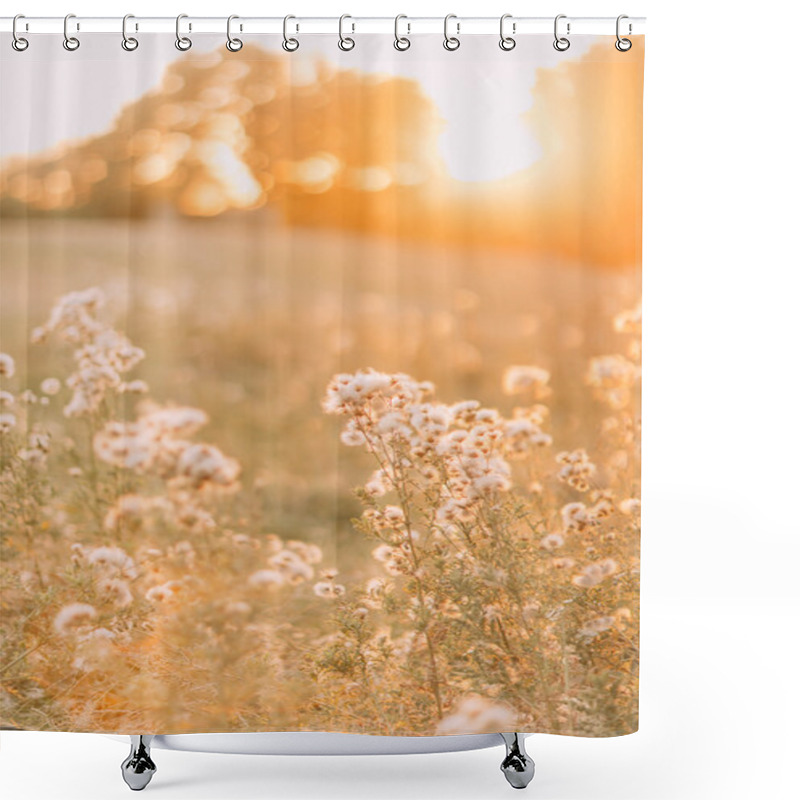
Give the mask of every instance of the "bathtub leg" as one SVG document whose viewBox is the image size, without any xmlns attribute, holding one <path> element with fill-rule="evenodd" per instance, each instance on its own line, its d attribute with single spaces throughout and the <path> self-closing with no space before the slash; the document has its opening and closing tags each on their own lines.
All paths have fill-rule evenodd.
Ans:
<svg viewBox="0 0 800 800">
<path fill-rule="evenodd" d="M 154 735 L 130 735 L 131 745 L 130 753 L 121 766 L 123 778 L 128 786 L 135 791 L 143 790 L 149 783 L 156 771 L 156 766 L 150 755 L 150 745 Z"/>
<path fill-rule="evenodd" d="M 534 777 L 535 766 L 533 761 L 525 750 L 523 733 L 502 733 L 506 748 L 506 756 L 501 765 L 501 769 L 510 785 L 518 789 L 524 789 Z"/>
</svg>

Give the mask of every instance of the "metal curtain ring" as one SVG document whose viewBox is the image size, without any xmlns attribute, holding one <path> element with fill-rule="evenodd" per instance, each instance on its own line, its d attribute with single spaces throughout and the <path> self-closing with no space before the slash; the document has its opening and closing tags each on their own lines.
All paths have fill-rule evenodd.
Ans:
<svg viewBox="0 0 800 800">
<path fill-rule="evenodd" d="M 68 26 L 69 19 L 73 19 L 77 16 L 74 14 L 67 14 L 64 19 L 64 36 L 63 45 L 64 49 L 72 52 L 78 49 L 80 45 L 80 42 L 78 38 L 69 35 Z"/>
<path fill-rule="evenodd" d="M 289 20 L 293 20 L 297 18 L 291 14 L 284 17 L 283 26 L 283 39 L 282 46 L 285 51 L 290 52 L 296 51 L 299 47 L 299 40 L 296 38 L 288 36 L 288 28 Z"/>
<path fill-rule="evenodd" d="M 503 14 L 500 20 L 500 37 L 499 46 L 502 50 L 507 51 L 513 50 L 516 45 L 516 41 L 513 37 L 504 35 L 505 19 L 512 19 L 512 14 Z M 512 21 L 512 33 L 516 33 L 516 25 Z"/>
<path fill-rule="evenodd" d="M 454 14 L 448 14 L 444 20 L 444 38 L 443 45 L 446 50 L 451 51 L 457 50 L 460 46 L 460 41 L 457 36 L 449 36 L 449 21 L 458 17 Z M 456 26 L 456 34 L 460 33 L 460 25 L 457 21 Z"/>
<path fill-rule="evenodd" d="M 237 52 L 241 50 L 243 46 L 242 40 L 231 36 L 231 27 L 232 21 L 240 18 L 236 15 L 232 15 L 227 18 L 226 37 L 227 35 L 226 48 L 231 52 Z"/>
<path fill-rule="evenodd" d="M 188 18 L 188 14 L 179 14 L 176 19 L 176 40 L 175 45 L 177 49 L 184 52 L 188 50 L 192 47 L 192 41 L 189 37 L 181 35 L 180 26 L 181 20 Z M 189 29 L 191 32 L 191 23 Z"/>
<path fill-rule="evenodd" d="M 615 46 L 618 51 L 623 52 L 629 51 L 632 47 L 632 42 L 629 38 L 620 38 L 620 24 L 623 19 L 629 19 L 628 15 L 621 15 L 617 17 L 616 26 L 616 39 Z M 630 32 L 630 24 L 629 26 L 629 34 Z"/>
<path fill-rule="evenodd" d="M 29 41 L 25 38 L 18 35 L 17 30 L 18 20 L 25 19 L 24 15 L 19 14 L 14 16 L 12 24 L 12 46 L 15 51 L 22 52 L 26 50 L 29 46 Z"/>
<path fill-rule="evenodd" d="M 568 18 L 564 14 L 560 14 L 555 17 L 554 26 L 554 41 L 553 45 L 556 50 L 560 52 L 563 52 L 569 49 L 571 43 L 568 38 L 559 36 L 558 25 L 560 20 Z M 567 26 L 567 34 L 570 34 L 570 24 L 568 21 Z"/>
<path fill-rule="evenodd" d="M 401 37 L 399 33 L 399 21 L 402 19 L 407 19 L 406 15 L 402 14 L 395 17 L 394 32 L 394 47 L 399 51 L 404 51 L 409 49 L 412 43 L 408 37 L 409 36 Z M 410 23 L 407 23 L 407 33 L 410 34 Z"/>
<path fill-rule="evenodd" d="M 132 14 L 128 14 L 123 17 L 122 26 L 122 40 L 121 45 L 124 50 L 131 52 L 137 49 L 139 45 L 138 39 L 127 35 L 127 20 L 136 18 Z"/>
<path fill-rule="evenodd" d="M 351 15 L 345 14 L 339 18 L 339 40 L 338 45 L 341 50 L 346 51 L 352 50 L 355 46 L 355 40 L 351 37 L 345 37 L 343 34 L 343 24 L 345 19 L 352 19 Z M 351 22 L 352 26 L 352 32 L 355 33 L 355 24 Z"/>
</svg>

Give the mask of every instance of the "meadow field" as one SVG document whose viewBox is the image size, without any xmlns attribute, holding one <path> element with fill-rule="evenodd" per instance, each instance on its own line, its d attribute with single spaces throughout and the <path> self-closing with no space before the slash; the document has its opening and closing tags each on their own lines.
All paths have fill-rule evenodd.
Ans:
<svg viewBox="0 0 800 800">
<path fill-rule="evenodd" d="M 330 729 L 395 735 L 520 730 L 603 736 L 637 729 L 640 291 L 638 270 L 600 269 L 496 247 L 444 245 L 276 223 L 265 209 L 202 222 L 190 219 L 10 219 L 3 222 L 0 275 L 2 580 L 0 722 L 21 729 L 182 732 Z"/>
</svg>

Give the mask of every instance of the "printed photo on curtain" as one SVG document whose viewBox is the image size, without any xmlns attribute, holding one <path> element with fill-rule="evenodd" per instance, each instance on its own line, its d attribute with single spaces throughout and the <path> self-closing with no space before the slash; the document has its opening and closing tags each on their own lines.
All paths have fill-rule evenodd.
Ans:
<svg viewBox="0 0 800 800">
<path fill-rule="evenodd" d="M 0 539 L 0 726 L 22 730 L 162 733 L 313 731 L 413 736 L 523 731 L 603 738 L 637 730 L 640 501 L 641 227 L 643 36 L 622 52 L 611 36 L 574 36 L 562 52 L 546 34 L 521 37 L 506 51 L 494 35 L 471 35 L 449 52 L 439 35 L 415 35 L 404 51 L 387 35 L 355 34 L 353 49 L 341 49 L 336 35 L 305 37 L 289 52 L 279 36 L 241 36 L 241 48 L 217 35 L 196 36 L 183 52 L 172 34 L 140 35 L 136 49 L 120 47 L 120 35 L 87 34 L 71 49 L 59 34 L 34 36 L 23 51 L 2 36 L 0 157 Z"/>
</svg>

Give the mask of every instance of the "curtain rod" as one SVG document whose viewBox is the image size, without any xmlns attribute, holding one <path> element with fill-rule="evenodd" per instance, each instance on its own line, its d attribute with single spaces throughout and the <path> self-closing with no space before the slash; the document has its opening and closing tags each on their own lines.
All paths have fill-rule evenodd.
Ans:
<svg viewBox="0 0 800 800">
<path fill-rule="evenodd" d="M 568 35 L 616 35 L 617 18 L 611 17 L 571 17 L 560 14 L 559 27 L 563 32 L 569 24 Z M 284 17 L 242 17 L 235 18 L 232 29 L 238 34 L 282 34 L 284 30 Z M 89 17 L 73 16 L 69 22 L 71 31 L 83 33 L 122 33 L 122 17 Z M 334 34 L 340 31 L 339 17 L 299 17 L 292 17 L 289 30 L 296 34 Z M 450 29 L 459 35 L 499 33 L 500 17 L 456 17 L 450 19 Z M 505 22 L 507 32 L 517 35 L 553 33 L 555 17 L 508 17 Z M 394 34 L 395 17 L 360 17 L 347 15 L 345 22 L 347 33 L 375 33 Z M 192 34 L 227 34 L 228 17 L 200 17 L 186 16 L 181 19 L 181 31 Z M 176 17 L 132 17 L 128 20 L 127 27 L 128 33 L 176 33 Z M 17 24 L 17 33 L 44 34 L 64 32 L 64 17 L 19 17 Z M 445 17 L 404 17 L 400 19 L 402 34 L 442 34 Z M 622 29 L 624 35 L 644 34 L 646 19 L 642 17 L 624 18 Z M 13 28 L 13 17 L 1 17 L 0 32 L 11 32 Z"/>
</svg>

